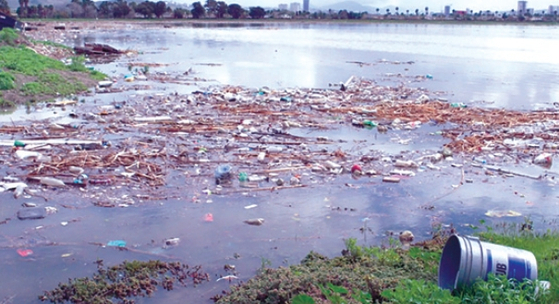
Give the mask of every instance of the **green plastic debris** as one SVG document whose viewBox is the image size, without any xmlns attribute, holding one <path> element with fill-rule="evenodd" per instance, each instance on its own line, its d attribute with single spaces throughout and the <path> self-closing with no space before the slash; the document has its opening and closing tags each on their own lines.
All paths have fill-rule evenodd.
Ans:
<svg viewBox="0 0 559 304">
<path fill-rule="evenodd" d="M 14 145 L 16 147 L 24 147 L 27 145 L 21 141 L 17 140 L 15 140 Z"/>
<path fill-rule="evenodd" d="M 241 172 L 239 173 L 239 177 L 238 177 L 240 182 L 246 182 L 248 179 L 248 174 L 245 172 Z"/>
<path fill-rule="evenodd" d="M 126 242 L 122 240 L 112 240 L 107 243 L 107 246 L 120 247 L 124 247 L 126 246 Z"/>
<path fill-rule="evenodd" d="M 451 107 L 456 108 L 467 108 L 467 105 L 463 103 L 451 103 Z"/>
<path fill-rule="evenodd" d="M 378 123 L 375 122 L 370 120 L 364 120 L 363 123 L 364 126 L 374 127 L 378 126 Z"/>
</svg>

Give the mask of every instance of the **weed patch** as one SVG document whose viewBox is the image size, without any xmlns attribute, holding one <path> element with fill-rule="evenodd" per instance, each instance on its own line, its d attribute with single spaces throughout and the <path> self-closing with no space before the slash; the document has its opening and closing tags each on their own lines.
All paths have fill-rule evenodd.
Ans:
<svg viewBox="0 0 559 304">
<path fill-rule="evenodd" d="M 201 271 L 201 266 L 192 267 L 176 262 L 167 263 L 155 260 L 145 262 L 141 261 L 126 261 L 118 265 L 105 268 L 102 260 L 97 260 L 98 272 L 91 278 L 87 277 L 69 280 L 67 284 L 61 284 L 52 291 L 45 291 L 43 295 L 39 296 L 39 300 L 54 303 L 113 303 L 113 299 L 119 301 L 118 303 L 136 303 L 133 298 L 151 296 L 159 286 L 166 290 L 172 290 L 176 284 L 186 286 L 188 282 L 194 286 L 209 280 L 209 276 Z"/>
</svg>

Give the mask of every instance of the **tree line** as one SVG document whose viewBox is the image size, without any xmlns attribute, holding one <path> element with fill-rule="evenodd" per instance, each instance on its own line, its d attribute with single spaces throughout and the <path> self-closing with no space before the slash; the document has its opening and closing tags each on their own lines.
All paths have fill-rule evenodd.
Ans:
<svg viewBox="0 0 559 304">
<path fill-rule="evenodd" d="M 397 6 L 394 13 L 387 8 L 385 13 L 376 8 L 376 13 L 370 15 L 366 12 L 354 12 L 345 10 L 335 11 L 319 11 L 311 13 L 302 11 L 294 12 L 276 9 L 272 10 L 266 10 L 258 6 L 246 9 L 236 3 L 228 4 L 224 1 L 206 0 L 203 5 L 201 1 L 194 2 L 190 5 L 170 7 L 165 1 L 158 1 L 128 2 L 124 0 L 95 2 L 91 0 L 72 0 L 69 4 L 55 7 L 51 5 L 29 5 L 29 0 L 19 0 L 19 6 L 16 11 L 17 15 L 21 18 L 136 18 L 164 18 L 222 19 L 227 18 L 238 19 L 247 18 L 256 19 L 269 18 L 280 19 L 284 18 L 307 19 L 361 19 L 366 18 L 379 19 L 424 19 L 426 15 L 436 19 L 449 17 L 441 14 L 434 14 L 430 15 L 429 8 L 402 11 Z M 458 20 L 498 19 L 507 20 L 512 16 L 516 17 L 513 9 L 510 15 L 505 13 L 499 16 L 488 11 L 476 13 L 472 11 L 460 14 L 453 11 L 450 18 Z M 0 11 L 7 13 L 11 12 L 6 0 L 0 0 Z M 557 21 L 557 11 L 552 18 Z M 541 16 L 547 17 L 544 11 Z M 524 16 L 517 20 L 523 20 Z"/>
<path fill-rule="evenodd" d="M 36 4 L 38 5 L 29 5 L 29 0 L 19 0 L 19 6 L 16 11 L 17 17 L 24 18 L 122 18 L 135 18 L 139 17 L 148 18 L 171 18 L 180 19 L 184 18 L 203 19 L 222 19 L 226 18 L 239 19 L 245 18 L 260 19 L 267 17 L 276 18 L 304 18 L 327 19 L 360 19 L 367 12 L 361 13 L 349 12 L 345 10 L 337 12 L 316 12 L 312 14 L 300 11 L 298 12 L 282 11 L 278 9 L 272 10 L 266 10 L 260 6 L 245 8 L 236 3 L 228 4 L 224 1 L 208 0 L 203 3 L 199 1 L 187 6 L 181 6 L 171 7 L 164 1 L 155 2 L 151 1 L 138 2 L 121 0 L 95 2 L 91 0 L 73 0 L 67 5 L 59 6 Z M 7 13 L 11 12 L 6 0 L 0 0 L 0 11 Z"/>
</svg>

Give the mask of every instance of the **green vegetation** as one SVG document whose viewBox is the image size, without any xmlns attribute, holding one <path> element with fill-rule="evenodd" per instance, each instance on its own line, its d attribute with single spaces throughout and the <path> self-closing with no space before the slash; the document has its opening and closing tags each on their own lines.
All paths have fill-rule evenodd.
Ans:
<svg viewBox="0 0 559 304">
<path fill-rule="evenodd" d="M 21 90 L 24 95 L 31 96 L 43 94 L 50 95 L 60 95 L 65 96 L 73 94 L 73 93 L 87 90 L 87 87 L 82 83 L 78 81 L 68 81 L 68 79 L 64 79 L 61 75 L 54 73 L 50 74 L 46 73 L 48 74 L 43 74 L 38 77 L 36 82 L 29 82 L 25 84 L 21 87 Z"/>
<path fill-rule="evenodd" d="M 9 90 L 15 88 L 15 77 L 11 74 L 3 71 L 1 72 L 0 73 L 0 90 Z"/>
<path fill-rule="evenodd" d="M 13 29 L 9 28 L 5 28 L 1 31 L 0 32 L 0 42 L 4 43 L 11 46 L 15 46 L 16 44 L 16 40 L 17 40 L 19 36 Z"/>
<path fill-rule="evenodd" d="M 15 99 L 8 102 L 3 102 L 1 106 L 23 103 L 40 99 L 47 100 L 62 96 L 66 96 L 86 91 L 88 87 L 83 81 L 87 81 L 90 85 L 95 81 L 102 80 L 107 76 L 99 72 L 87 69 L 84 64 L 86 59 L 82 56 L 71 58 L 70 64 L 66 64 L 62 61 L 38 54 L 30 47 L 33 43 L 25 41 L 17 32 L 9 28 L 4 28 L 0 33 L 0 91 L 11 91 L 10 96 Z M 39 42 L 53 46 L 58 47 L 55 43 Z"/>
<path fill-rule="evenodd" d="M 260 270 L 256 277 L 238 286 L 233 286 L 229 292 L 224 295 L 216 295 L 213 300 L 219 303 L 285 303 L 300 304 L 333 303 L 361 304 L 368 303 L 480 303 L 559 303 L 559 232 L 534 233 L 531 229 L 531 223 L 528 219 L 524 224 L 504 224 L 494 227 L 485 226 L 485 231 L 476 234 L 484 241 L 527 250 L 533 252 L 538 262 L 539 279 L 551 281 L 551 290 L 535 292 L 540 283 L 527 280 L 520 282 L 491 274 L 486 281 L 479 279 L 471 286 L 452 292 L 439 289 L 437 282 L 438 264 L 448 233 L 435 233 L 436 237 L 432 240 L 418 244 L 405 251 L 392 243 L 388 248 L 359 246 L 355 239 L 346 240 L 346 248 L 341 256 L 330 259 L 312 252 L 298 265 Z"/>
<path fill-rule="evenodd" d="M 159 286 L 166 290 L 173 290 L 175 284 L 186 286 L 189 281 L 194 286 L 210 279 L 206 273 L 201 273 L 201 266 L 190 267 L 179 262 L 171 263 L 162 262 L 157 260 L 124 262 L 115 266 L 104 268 L 103 261 L 97 260 L 98 272 L 91 278 L 81 278 L 69 280 L 68 284 L 60 284 L 53 291 L 46 291 L 38 298 L 42 301 L 49 301 L 53 303 L 95 303 L 104 304 L 113 303 L 113 298 L 120 303 L 135 303 L 133 298 L 151 296 Z"/>
</svg>

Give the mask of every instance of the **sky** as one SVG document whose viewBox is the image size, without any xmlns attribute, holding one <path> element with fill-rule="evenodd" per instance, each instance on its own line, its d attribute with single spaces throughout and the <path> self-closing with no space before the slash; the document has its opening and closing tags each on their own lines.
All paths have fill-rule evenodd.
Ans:
<svg viewBox="0 0 559 304">
<path fill-rule="evenodd" d="M 450 5 L 452 9 L 461 10 L 470 9 L 476 11 L 482 10 L 501 11 L 509 11 L 512 9 L 517 9 L 517 0 L 420 0 L 422 1 L 414 0 L 352 0 L 355 2 L 373 7 L 398 6 L 401 11 L 407 9 L 414 10 L 418 7 L 429 7 L 429 11 L 436 12 L 443 11 L 445 5 Z M 230 0 L 225 3 L 237 3 L 244 7 L 256 6 L 267 7 L 277 7 L 280 3 L 303 2 L 302 0 Z M 548 9 L 549 5 L 554 5 L 559 6 L 559 0 L 528 0 L 527 7 L 537 9 L 535 10 Z M 345 0 L 310 0 L 310 7 L 321 7 L 325 5 L 347 1 Z"/>
</svg>

